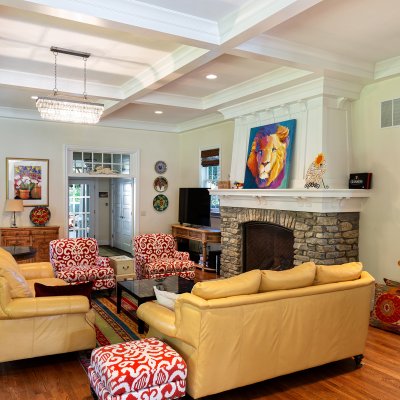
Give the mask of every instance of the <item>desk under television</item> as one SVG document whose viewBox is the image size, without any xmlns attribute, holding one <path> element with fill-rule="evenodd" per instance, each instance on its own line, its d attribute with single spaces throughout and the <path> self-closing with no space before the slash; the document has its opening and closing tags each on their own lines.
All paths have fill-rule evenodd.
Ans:
<svg viewBox="0 0 400 400">
<path fill-rule="evenodd" d="M 172 227 L 172 235 L 176 238 L 191 240 L 203 243 L 202 244 L 202 251 L 203 259 L 202 270 L 204 271 L 207 260 L 207 243 L 221 243 L 221 231 L 207 226 L 193 226 L 185 224 L 173 224 Z"/>
</svg>

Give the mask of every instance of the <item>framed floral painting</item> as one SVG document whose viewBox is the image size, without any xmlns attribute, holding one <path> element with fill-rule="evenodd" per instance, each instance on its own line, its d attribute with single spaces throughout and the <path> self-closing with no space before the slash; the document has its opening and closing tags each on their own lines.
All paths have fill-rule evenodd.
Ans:
<svg viewBox="0 0 400 400">
<path fill-rule="evenodd" d="M 14 158 L 6 158 L 7 190 L 7 199 L 22 199 L 24 207 L 41 206 L 48 206 L 49 202 L 49 193 L 48 189 L 49 175 L 49 159 Z"/>
</svg>

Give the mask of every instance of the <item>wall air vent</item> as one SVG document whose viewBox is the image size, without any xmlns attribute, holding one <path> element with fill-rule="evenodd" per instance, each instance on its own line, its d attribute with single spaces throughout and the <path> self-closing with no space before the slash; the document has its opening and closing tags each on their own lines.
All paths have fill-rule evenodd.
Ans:
<svg viewBox="0 0 400 400">
<path fill-rule="evenodd" d="M 394 126 L 400 126 L 400 99 L 394 99 L 382 102 L 381 103 L 381 128 L 389 127 Z"/>
</svg>

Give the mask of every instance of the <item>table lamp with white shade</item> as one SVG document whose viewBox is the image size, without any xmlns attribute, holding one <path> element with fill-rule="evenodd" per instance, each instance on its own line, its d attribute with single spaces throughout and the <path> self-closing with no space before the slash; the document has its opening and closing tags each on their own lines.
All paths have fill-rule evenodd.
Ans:
<svg viewBox="0 0 400 400">
<path fill-rule="evenodd" d="M 15 213 L 18 212 L 23 212 L 24 210 L 23 204 L 23 200 L 15 199 L 8 199 L 7 201 L 6 199 L 5 211 L 13 212 L 13 216 L 11 226 L 12 228 L 16 228 L 16 217 Z"/>
</svg>

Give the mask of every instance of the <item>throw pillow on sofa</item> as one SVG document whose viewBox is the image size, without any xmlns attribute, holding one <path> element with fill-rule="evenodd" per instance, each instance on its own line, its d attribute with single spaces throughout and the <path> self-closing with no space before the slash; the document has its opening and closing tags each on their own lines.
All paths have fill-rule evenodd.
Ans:
<svg viewBox="0 0 400 400">
<path fill-rule="evenodd" d="M 161 290 L 154 286 L 153 288 L 155 293 L 157 302 L 161 305 L 171 310 L 175 310 L 175 303 L 178 298 L 181 295 L 174 293 L 170 292 Z"/>
<path fill-rule="evenodd" d="M 348 281 L 358 279 L 360 278 L 363 267 L 361 262 L 352 262 L 339 265 L 316 265 L 316 275 L 314 284 L 318 285 L 332 283 Z"/>
<path fill-rule="evenodd" d="M 63 296 L 80 295 L 87 297 L 90 305 L 91 301 L 91 296 L 93 284 L 92 280 L 91 282 L 86 282 L 78 284 L 71 285 L 71 284 L 67 285 L 57 286 L 49 286 L 36 282 L 34 285 L 35 293 L 35 297 Z"/>
<path fill-rule="evenodd" d="M 376 283 L 375 286 L 375 290 L 374 307 L 371 313 L 370 321 L 370 325 L 378 328 L 400 334 L 400 287 L 392 286 Z"/>
<path fill-rule="evenodd" d="M 315 279 L 316 267 L 313 262 L 307 262 L 287 270 L 278 271 L 270 270 L 261 270 L 261 282 L 259 291 L 262 292 L 277 290 L 291 289 L 304 287 L 312 285 Z"/>
<path fill-rule="evenodd" d="M 257 269 L 243 273 L 242 274 L 225 279 L 219 280 L 213 280 L 195 283 L 191 293 L 206 300 L 215 299 L 233 296 L 252 294 L 257 293 L 260 285 L 261 275 L 260 270 Z"/>
</svg>

